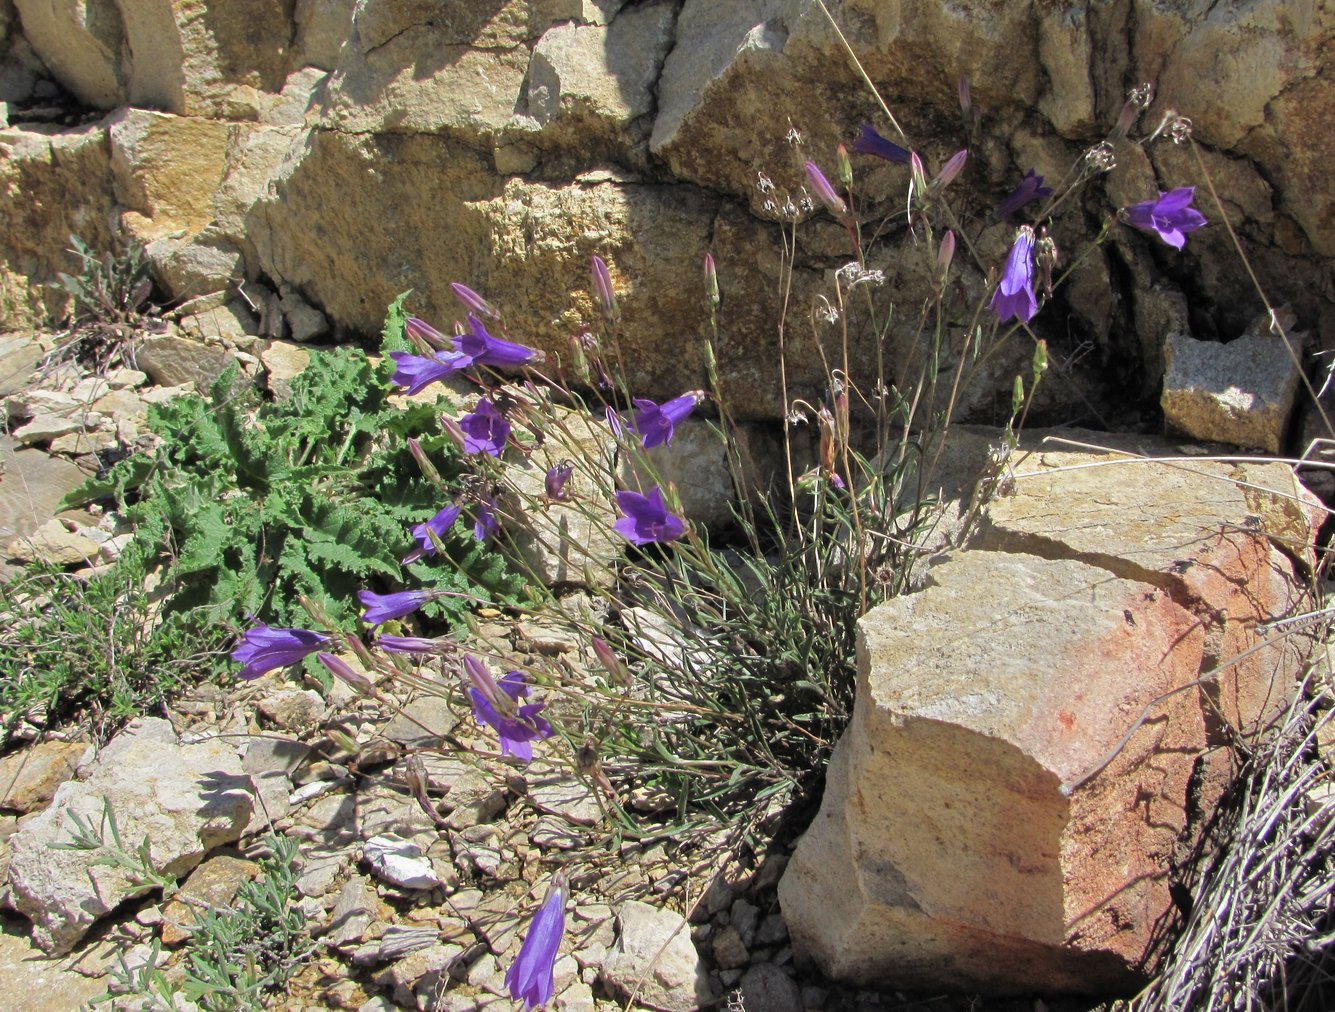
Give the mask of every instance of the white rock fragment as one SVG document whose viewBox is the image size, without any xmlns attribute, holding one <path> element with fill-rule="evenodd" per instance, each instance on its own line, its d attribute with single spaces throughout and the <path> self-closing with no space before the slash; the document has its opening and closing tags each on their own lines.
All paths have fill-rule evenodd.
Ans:
<svg viewBox="0 0 1335 1012">
<path fill-rule="evenodd" d="M 364 844 L 364 857 L 374 873 L 383 880 L 399 887 L 413 889 L 428 889 L 437 887 L 442 884 L 422 850 L 414 843 L 389 836 L 375 836 Z"/>
</svg>

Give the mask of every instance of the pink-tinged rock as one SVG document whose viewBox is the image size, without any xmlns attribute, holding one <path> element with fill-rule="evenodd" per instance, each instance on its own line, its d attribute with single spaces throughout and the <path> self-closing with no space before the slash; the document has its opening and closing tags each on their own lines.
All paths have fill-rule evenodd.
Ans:
<svg viewBox="0 0 1335 1012">
<path fill-rule="evenodd" d="M 822 809 L 795 852 L 780 886 L 780 899 L 795 949 L 829 975 L 846 981 L 1006 992 L 1101 992 L 1134 988 L 1174 914 L 1169 891 L 1172 856 L 1188 821 L 1188 792 L 1196 759 L 1206 740 L 1198 695 L 1186 690 L 1166 700 L 1103 769 L 1100 765 L 1148 704 L 1197 677 L 1205 635 L 1198 620 L 1161 589 L 1073 561 L 971 550 L 932 569 L 925 589 L 875 608 L 860 621 L 858 704 L 831 762 Z"/>
<path fill-rule="evenodd" d="M 1311 564 L 1314 535 L 1325 513 L 1284 464 L 1233 464 L 1181 458 L 1171 463 L 1129 459 L 1125 456 L 1050 452 L 1032 454 L 1018 463 L 1013 492 L 992 502 L 975 542 L 984 548 L 1079 560 L 1160 588 L 1197 617 L 1205 636 L 1202 676 L 1228 664 L 1205 681 L 1206 715 L 1215 743 L 1229 736 L 1224 724 L 1250 738 L 1263 730 L 1281 713 L 1292 692 L 1304 653 L 1304 642 L 1294 636 L 1259 637 L 1255 627 L 1311 607 L 1300 576 L 1295 575 L 1295 558 L 1304 566 Z"/>
</svg>

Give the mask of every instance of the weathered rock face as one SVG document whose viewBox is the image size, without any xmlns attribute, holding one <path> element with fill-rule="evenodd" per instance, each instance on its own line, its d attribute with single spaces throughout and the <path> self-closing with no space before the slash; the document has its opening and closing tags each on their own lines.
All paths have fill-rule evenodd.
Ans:
<svg viewBox="0 0 1335 1012">
<path fill-rule="evenodd" d="M 117 186 L 69 188 L 44 213 L 65 234 L 77 215 L 98 219 L 82 236 L 106 244 L 109 212 L 134 212 L 122 225 L 149 239 L 163 281 L 179 299 L 222 290 L 237 276 L 290 288 L 325 312 L 337 332 L 375 332 L 387 301 L 412 286 L 415 310 L 444 326 L 455 312 L 447 283 L 459 279 L 486 293 L 533 342 L 554 353 L 591 314 L 586 295 L 588 255 L 597 251 L 611 264 L 621 300 L 629 377 L 641 393 L 662 398 L 700 384 L 707 319 L 698 275 L 701 254 L 714 250 L 724 294 L 720 364 L 738 416 L 778 417 L 785 408 L 778 386 L 781 226 L 786 202 L 800 203 L 804 159 L 833 168 L 835 143 L 848 142 L 863 119 L 887 126 L 821 10 L 808 1 L 469 0 L 451 5 L 383 0 L 249 0 L 227 4 L 156 0 L 80 3 L 14 0 L 18 21 L 7 25 L 73 94 L 94 107 L 138 106 L 112 127 L 137 143 L 113 144 Z M 1193 119 L 1201 154 L 1273 303 L 1292 302 L 1302 327 L 1332 336 L 1332 136 L 1327 127 L 1335 86 L 1321 71 L 1335 24 L 1329 8 L 1128 0 L 1067 10 L 1040 4 L 947 5 L 935 0 L 841 0 L 830 7 L 863 64 L 933 172 L 953 150 L 969 148 L 969 166 L 951 191 L 977 259 L 960 253 L 948 306 L 960 324 L 1009 245 L 1014 223 L 991 223 L 990 211 L 1029 168 L 1059 179 L 1117 120 L 1127 82 L 1154 81 L 1158 94 L 1142 133 L 1172 109 Z M 1045 404 L 1107 407 L 1157 392 L 1163 336 L 1174 331 L 1209 339 L 1239 335 L 1258 304 L 1224 229 L 1199 230 L 1183 254 L 1122 226 L 1084 260 L 1035 322 L 1071 381 L 1044 385 Z M 1163 142 L 1117 145 L 1118 168 L 1063 204 L 1050 227 L 1067 264 L 1115 209 L 1203 179 L 1192 151 Z M 829 272 L 852 258 L 845 233 L 821 211 L 799 227 L 785 347 L 790 396 L 820 396 L 826 378 L 809 318 L 814 295 L 833 293 Z M 891 284 L 876 297 L 899 304 L 890 328 L 889 369 L 914 356 L 916 308 L 930 292 L 932 252 L 892 220 L 866 250 Z M 856 173 L 866 235 L 905 201 L 906 169 L 857 157 Z M 11 277 L 47 280 L 56 264 L 34 256 L 22 209 L 0 217 L 0 265 Z M 1012 341 L 963 402 L 985 413 L 991 388 L 1009 383 L 1028 353 Z M 846 309 L 854 368 L 869 387 L 878 341 L 860 310 Z M 205 198 L 185 206 L 153 201 L 148 182 L 177 175 Z M 976 130 L 959 117 L 956 80 L 971 79 Z M 46 182 L 17 179 L 9 203 L 27 209 Z M 42 310 L 14 294 L 1 318 Z M 1 142 L 39 148 L 26 131 L 0 137 Z M 1165 306 L 1186 318 L 1164 323 Z"/>
<path fill-rule="evenodd" d="M 837 979 L 1014 992 L 1101 992 L 1131 989 L 1151 967 L 1175 912 L 1169 893 L 1180 849 L 1194 841 L 1219 789 L 1205 750 L 1230 734 L 1256 734 L 1295 685 L 1299 653 L 1282 639 L 1217 672 L 1216 667 L 1260 643 L 1255 624 L 1296 610 L 1300 597 L 1288 551 L 1301 559 L 1314 533 L 1309 499 L 1280 464 L 1243 471 L 1208 462 L 1174 465 L 1071 453 L 1034 453 L 1018 467 L 1013 492 L 994 501 L 975 547 L 932 568 L 924 589 L 872 610 L 860 623 L 858 703 L 830 764 L 822 809 L 798 847 L 779 889 L 794 948 Z"/>
<path fill-rule="evenodd" d="M 96 831 L 100 826 L 109 846 L 110 832 L 105 820 L 107 808 L 113 812 L 124 848 L 133 853 L 148 838 L 154 871 L 179 877 L 193 869 L 210 849 L 239 839 L 252 813 L 253 799 L 234 748 L 218 739 L 182 745 L 166 720 L 146 717 L 128 727 L 99 753 L 79 766 L 80 779 L 64 783 L 56 792 L 50 808 L 26 823 L 11 839 L 12 857 L 8 881 L 15 908 L 33 920 L 33 939 L 46 953 L 67 953 L 95 921 L 137 891 L 138 884 L 125 868 L 96 865 L 101 849 L 58 849 L 55 845 L 70 844 L 77 817 Z"/>
</svg>

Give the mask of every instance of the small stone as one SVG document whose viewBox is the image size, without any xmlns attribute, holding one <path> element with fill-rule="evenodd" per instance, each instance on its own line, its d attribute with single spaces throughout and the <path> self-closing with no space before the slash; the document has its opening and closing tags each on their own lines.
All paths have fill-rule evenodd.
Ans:
<svg viewBox="0 0 1335 1012">
<path fill-rule="evenodd" d="M 712 997 L 707 974 L 693 945 L 685 919 L 670 910 L 662 910 L 638 901 L 630 901 L 622 905 L 618 915 L 619 935 L 615 945 L 602 964 L 600 980 L 620 1000 L 628 1000 L 633 993 L 644 1004 L 671 1012 L 687 1012 L 708 1002 Z"/>
<path fill-rule="evenodd" d="M 292 688 L 279 691 L 261 700 L 258 706 L 259 712 L 275 726 L 292 731 L 308 730 L 316 725 L 325 712 L 326 706 L 324 699 L 314 690 L 304 690 Z"/>
<path fill-rule="evenodd" d="M 715 960 L 720 967 L 727 969 L 741 967 L 749 961 L 749 952 L 736 927 L 728 924 L 713 940 L 712 948 Z"/>
<path fill-rule="evenodd" d="M 288 342 L 272 341 L 267 348 L 260 352 L 259 359 L 265 370 L 269 390 L 280 400 L 284 400 L 291 396 L 292 380 L 305 370 L 310 361 L 311 353 L 306 349 Z"/>
<path fill-rule="evenodd" d="M 801 1012 L 804 1006 L 802 993 L 792 978 L 771 963 L 757 963 L 749 968 L 742 977 L 740 985 L 744 1007 L 749 1012 Z"/>
<path fill-rule="evenodd" d="M 103 416 L 98 413 L 89 412 L 71 417 L 66 417 L 48 414 L 40 414 L 35 416 L 27 423 L 11 432 L 14 438 L 26 445 L 48 442 L 56 437 L 92 429 L 101 423 Z"/>
<path fill-rule="evenodd" d="M 584 782 L 573 777 L 563 776 L 535 782 L 530 785 L 527 799 L 539 810 L 562 818 L 576 825 L 591 826 L 597 823 L 603 814 L 597 799 L 590 787 Z"/>
<path fill-rule="evenodd" d="M 754 939 L 759 918 L 759 909 L 743 899 L 738 899 L 732 906 L 730 910 L 730 922 L 737 930 L 744 944 L 751 945 Z"/>
<path fill-rule="evenodd" d="M 71 457 L 81 457 L 88 454 L 96 454 L 115 449 L 120 445 L 118 437 L 115 432 L 98 430 L 99 431 L 69 433 L 52 439 L 48 447 L 49 453 Z"/>
<path fill-rule="evenodd" d="M 60 785 L 73 777 L 77 766 L 87 749 L 86 744 L 55 741 L 48 741 L 4 757 L 0 762 L 0 807 L 26 813 L 43 808 L 51 799 Z"/>
<path fill-rule="evenodd" d="M 259 865 L 255 862 L 224 854 L 210 857 L 194 870 L 176 895 L 163 905 L 161 938 L 165 945 L 174 946 L 185 941 L 201 918 L 205 909 L 219 909 L 229 905 L 244 882 L 254 879 L 260 873 Z"/>
<path fill-rule="evenodd" d="M 108 371 L 106 378 L 111 389 L 134 388 L 142 386 L 147 382 L 147 375 L 143 372 L 135 369 L 120 367 Z"/>
</svg>

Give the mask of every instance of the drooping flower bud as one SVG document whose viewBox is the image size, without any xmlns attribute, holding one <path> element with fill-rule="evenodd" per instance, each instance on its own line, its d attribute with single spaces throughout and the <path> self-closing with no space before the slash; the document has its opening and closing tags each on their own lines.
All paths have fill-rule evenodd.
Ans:
<svg viewBox="0 0 1335 1012">
<path fill-rule="evenodd" d="M 424 321 L 416 317 L 409 317 L 405 323 L 405 330 L 408 338 L 428 357 L 434 352 L 453 348 L 453 341 Z"/>
<path fill-rule="evenodd" d="M 1025 397 L 1025 390 L 1023 380 L 1018 374 L 1015 378 L 1012 393 L 1012 415 L 1018 415 L 1024 403 Z"/>
<path fill-rule="evenodd" d="M 355 670 L 342 659 L 328 653 L 322 652 L 317 654 L 317 660 L 333 675 L 360 695 L 373 696 L 377 695 L 374 683 L 364 674 Z"/>
<path fill-rule="evenodd" d="M 921 159 L 917 152 L 910 152 L 910 163 L 912 185 L 914 192 L 918 194 L 920 198 L 927 193 L 927 183 L 925 169 Z"/>
<path fill-rule="evenodd" d="M 1033 357 L 1032 366 L 1033 381 L 1036 385 L 1048 368 L 1048 350 L 1046 340 L 1040 339 L 1036 344 Z"/>
<path fill-rule="evenodd" d="M 594 291 L 605 319 L 609 322 L 616 322 L 619 318 L 619 311 L 609 269 L 606 263 L 600 256 L 594 255 L 591 262 L 592 266 L 591 272 Z"/>
<path fill-rule="evenodd" d="M 805 165 L 805 171 L 808 184 L 817 197 L 834 216 L 842 218 L 847 214 L 847 206 L 815 163 L 808 161 Z"/>
<path fill-rule="evenodd" d="M 499 313 L 483 298 L 470 288 L 460 283 L 453 282 L 450 287 L 457 301 L 470 313 L 495 319 L 499 319 Z"/>
<path fill-rule="evenodd" d="M 609 644 L 602 637 L 592 636 L 591 641 L 592 648 L 599 661 L 607 672 L 611 683 L 620 687 L 629 687 L 632 683 L 630 672 Z"/>
<path fill-rule="evenodd" d="M 427 456 L 417 439 L 413 437 L 408 437 L 407 442 L 411 454 L 425 478 L 433 483 L 438 484 L 442 481 L 439 471 Z"/>
<path fill-rule="evenodd" d="M 955 180 L 963 169 L 968 157 L 967 148 L 959 151 L 947 161 L 930 185 L 930 190 L 933 195 L 939 195 L 949 184 Z"/>
</svg>

